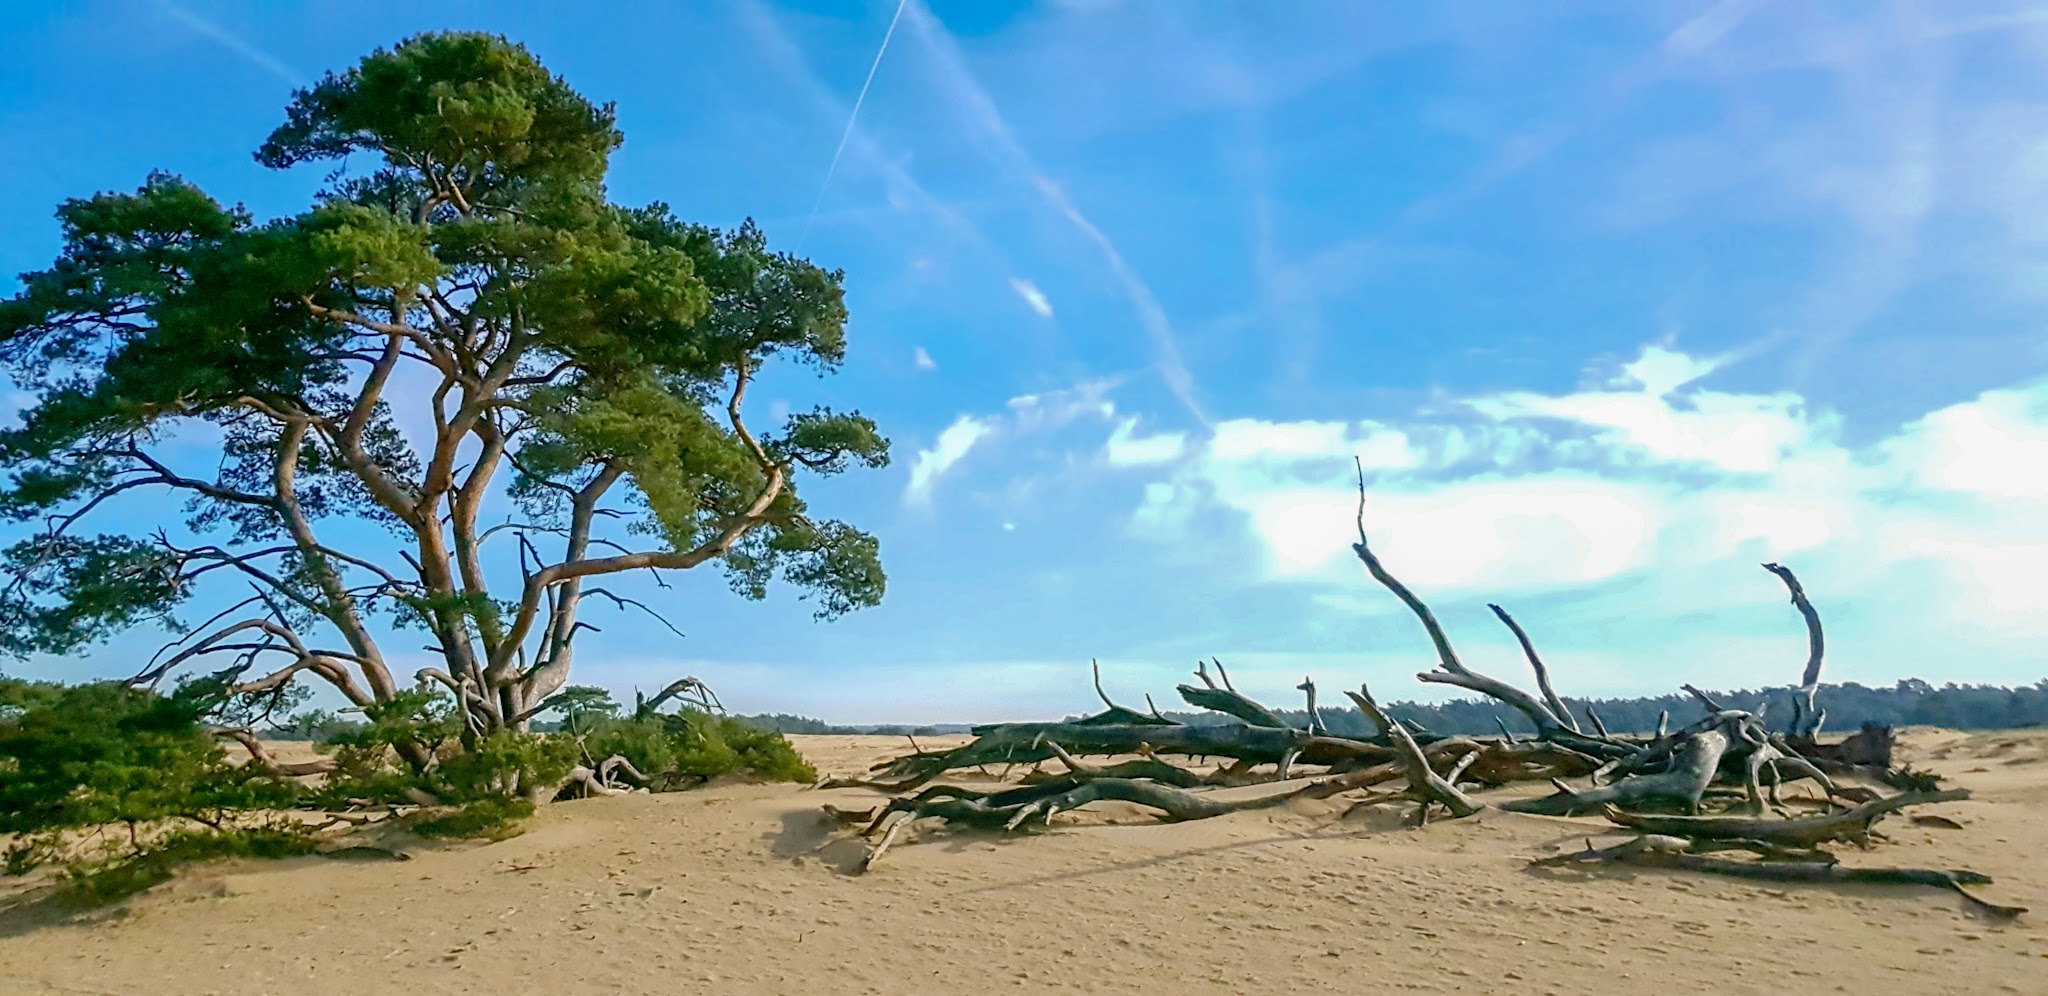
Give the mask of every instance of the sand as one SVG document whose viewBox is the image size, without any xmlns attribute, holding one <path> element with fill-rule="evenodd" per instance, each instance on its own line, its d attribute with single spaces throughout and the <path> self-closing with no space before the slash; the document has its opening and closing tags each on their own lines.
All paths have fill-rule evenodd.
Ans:
<svg viewBox="0 0 2048 996">
<path fill-rule="evenodd" d="M 546 808 L 523 836 L 494 844 L 415 848 L 411 862 L 314 859 L 201 867 L 110 912 L 66 922 L 18 911 L 0 916 L 0 993 L 288 994 L 591 993 L 953 993 L 1023 991 L 1131 993 L 1478 992 L 2048 993 L 2048 733 L 1968 734 L 1914 728 L 1902 734 L 1902 756 L 1977 791 L 1974 800 L 1929 809 L 1965 823 L 1961 831 L 1887 820 L 1894 843 L 1848 861 L 1974 868 L 1998 878 L 1985 897 L 2039 911 L 2003 927 L 1965 915 L 1957 898 L 1934 890 L 1748 883 L 1653 871 L 1525 871 L 1524 860 L 1605 832 L 1603 823 L 1496 813 L 1409 830 L 1391 813 L 1340 818 L 1341 800 L 1163 827 L 1120 809 L 1029 839 L 933 835 L 899 845 L 868 875 L 850 875 L 863 849 L 820 816 L 820 803 L 866 809 L 873 793 L 749 785 L 568 803 Z M 884 737 L 797 737 L 800 748 L 828 773 L 853 773 L 903 744 Z"/>
</svg>

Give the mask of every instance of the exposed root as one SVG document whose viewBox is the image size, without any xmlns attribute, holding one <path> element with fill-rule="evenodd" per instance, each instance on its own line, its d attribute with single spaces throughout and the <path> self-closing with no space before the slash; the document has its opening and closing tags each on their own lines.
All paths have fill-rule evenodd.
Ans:
<svg viewBox="0 0 2048 996">
<path fill-rule="evenodd" d="M 1682 837 L 1650 834 L 1610 848 L 1587 850 L 1533 860 L 1530 867 L 1550 867 L 1580 863 L 1603 864 L 1617 863 L 1660 868 L 1673 868 L 1742 879 L 1797 882 L 1842 882 L 1868 884 L 1928 886 L 1947 889 L 1961 895 L 1975 911 L 1996 919 L 2011 919 L 2026 912 L 2026 908 L 1993 904 L 1970 893 L 1964 886 L 1990 884 L 1990 877 L 1972 871 L 1916 868 L 1866 868 L 1845 866 L 1831 861 L 1742 861 L 1700 855 L 1701 847 Z M 1725 849 L 1719 844 L 1707 846 L 1708 851 Z"/>
<path fill-rule="evenodd" d="M 1650 834 L 1682 836 L 1692 838 L 1761 840 L 1781 845 L 1810 848 L 1835 840 L 1868 846 L 1871 827 L 1884 816 L 1910 806 L 1963 800 L 1970 797 L 1968 790 L 1956 789 L 1933 793 L 1907 793 L 1875 800 L 1837 813 L 1797 819 L 1733 819 L 1725 817 L 1671 816 L 1631 814 L 1609 804 L 1603 811 L 1611 822 Z"/>
<path fill-rule="evenodd" d="M 1361 685 L 1359 692 L 1346 692 L 1354 702 L 1396 746 L 1411 790 L 1423 805 L 1417 814 L 1417 823 L 1426 822 L 1429 803 L 1442 803 L 1456 819 L 1471 815 L 1485 807 L 1456 788 L 1452 781 L 1437 774 L 1405 727 L 1390 720 L 1371 695 L 1368 686 Z"/>
</svg>

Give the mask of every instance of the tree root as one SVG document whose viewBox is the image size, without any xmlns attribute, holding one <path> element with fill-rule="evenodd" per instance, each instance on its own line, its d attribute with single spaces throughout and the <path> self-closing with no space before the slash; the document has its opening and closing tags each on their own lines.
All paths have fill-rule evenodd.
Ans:
<svg viewBox="0 0 2048 996">
<path fill-rule="evenodd" d="M 1696 812 L 1700 798 L 1717 773 L 1720 761 L 1729 748 L 1730 738 L 1725 730 L 1718 727 L 1685 735 L 1670 753 L 1672 767 L 1660 773 L 1632 775 L 1614 783 L 1581 791 L 1557 782 L 1558 793 L 1548 797 L 1510 801 L 1500 805 L 1504 810 L 1542 815 L 1567 816 L 1596 810 L 1609 803 L 1670 805 Z"/>
<path fill-rule="evenodd" d="M 1821 816 L 1782 820 L 1715 817 L 1643 815 L 1625 812 L 1612 805 L 1605 806 L 1605 816 L 1614 823 L 1649 834 L 1694 838 L 1759 840 L 1787 846 L 1811 848 L 1835 840 L 1868 846 L 1871 826 L 1886 815 L 1910 806 L 1963 800 L 1970 797 L 1969 790 L 1957 789 L 1931 793 L 1906 793 L 1871 801 L 1847 810 Z"/>
<path fill-rule="evenodd" d="M 955 826 L 1010 832 L 1048 826 L 1054 815 L 1100 801 L 1123 801 L 1159 811 L 1167 822 L 1182 822 L 1277 806 L 1303 795 L 1303 789 L 1244 800 L 1226 801 L 1210 799 L 1170 786 L 1149 781 L 1099 776 L 1085 780 L 1072 778 L 1009 790 L 981 791 L 952 786 L 933 786 L 911 797 L 894 800 L 875 814 L 862 836 L 883 835 L 862 863 L 863 871 L 874 864 L 909 823 L 933 817 Z"/>
<path fill-rule="evenodd" d="M 1390 720 L 1371 695 L 1368 687 L 1362 684 L 1358 692 L 1346 692 L 1354 702 L 1397 747 L 1410 789 L 1422 804 L 1415 815 L 1417 824 L 1426 823 L 1430 802 L 1442 803 L 1455 819 L 1469 816 L 1483 809 L 1484 805 L 1473 800 L 1455 787 L 1451 780 L 1438 775 L 1405 727 Z"/>
<path fill-rule="evenodd" d="M 1610 848 L 1585 850 L 1530 861 L 1530 867 L 1550 867 L 1580 863 L 1632 865 L 1661 868 L 1672 868 L 1743 879 L 1796 882 L 1841 882 L 1867 884 L 1928 886 L 1947 889 L 1961 895 L 1975 911 L 1996 919 L 2011 919 L 2028 911 L 2023 907 L 1995 905 L 1970 893 L 1964 886 L 1990 884 L 1990 877 L 1972 871 L 1913 868 L 1854 868 L 1827 861 L 1742 861 L 1701 855 L 1700 849 L 1724 850 L 1722 842 L 1703 847 L 1679 836 L 1649 834 Z"/>
</svg>

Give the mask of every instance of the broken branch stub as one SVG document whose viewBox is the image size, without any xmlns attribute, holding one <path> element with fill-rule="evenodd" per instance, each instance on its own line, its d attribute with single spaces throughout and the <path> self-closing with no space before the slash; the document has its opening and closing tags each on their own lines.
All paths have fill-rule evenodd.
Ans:
<svg viewBox="0 0 2048 996">
<path fill-rule="evenodd" d="M 1367 686 L 1361 685 L 1359 691 L 1346 693 L 1355 703 L 1395 745 L 1412 791 L 1423 802 L 1425 816 L 1429 802 L 1440 802 L 1458 818 L 1474 814 L 1484 808 L 1431 768 L 1428 760 L 1404 726 L 1391 720 L 1372 697 Z"/>
</svg>

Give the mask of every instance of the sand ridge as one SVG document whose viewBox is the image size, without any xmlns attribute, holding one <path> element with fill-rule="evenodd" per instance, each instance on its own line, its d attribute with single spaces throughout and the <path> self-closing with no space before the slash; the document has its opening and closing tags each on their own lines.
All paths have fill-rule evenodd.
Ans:
<svg viewBox="0 0 2048 996">
<path fill-rule="evenodd" d="M 1934 891 L 1749 883 L 1642 870 L 1524 870 L 1525 860 L 1606 832 L 1605 823 L 1496 813 L 1412 830 L 1386 810 L 1343 817 L 1344 799 L 1164 826 L 1115 808 L 1063 817 L 1054 832 L 1022 839 L 936 834 L 900 845 L 869 875 L 850 875 L 864 849 L 820 812 L 823 803 L 861 810 L 880 801 L 872 792 L 729 784 L 688 793 L 587 800 L 547 807 L 525 835 L 495 844 L 415 848 L 412 862 L 305 860 L 202 867 L 111 912 L 65 923 L 17 915 L 0 921 L 0 993 L 296 994 L 439 993 L 950 993 L 991 991 L 1249 993 L 1379 991 L 1581 993 L 1609 989 L 1745 993 L 1819 992 L 2036 993 L 2048 990 L 2048 941 L 2039 913 L 2004 926 L 1966 916 L 1956 898 Z M 1932 768 L 1977 793 L 1972 800 L 1927 809 L 1964 823 L 1961 831 L 1890 819 L 1881 828 L 1895 840 L 1849 862 L 1970 867 L 1997 878 L 1986 898 L 2045 910 L 2048 895 L 2048 733 L 1903 730 L 1900 759 Z M 899 737 L 793 737 L 824 773 L 853 774 L 906 746 Z"/>
</svg>

